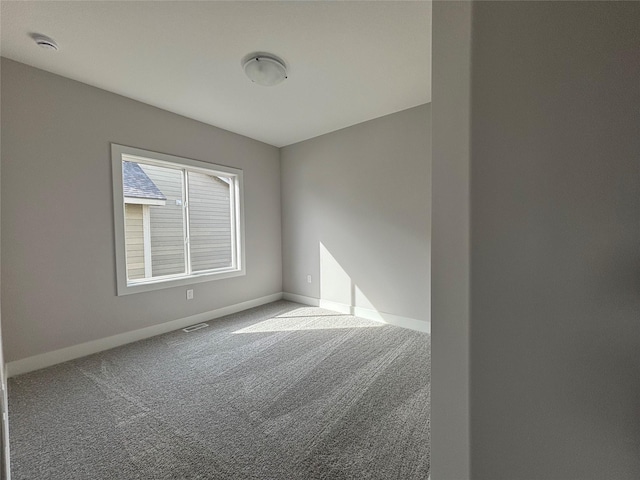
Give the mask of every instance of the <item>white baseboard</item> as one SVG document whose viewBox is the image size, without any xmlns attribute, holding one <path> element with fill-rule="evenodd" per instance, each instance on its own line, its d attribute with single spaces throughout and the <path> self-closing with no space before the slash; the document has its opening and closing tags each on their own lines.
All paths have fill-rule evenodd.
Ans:
<svg viewBox="0 0 640 480">
<path fill-rule="evenodd" d="M 319 307 L 345 314 L 350 314 L 358 317 L 389 324 L 401 327 L 426 333 L 431 333 L 430 322 L 378 311 L 323 299 L 319 299 L 284 292 L 283 299 L 307 305 Z"/>
<path fill-rule="evenodd" d="M 192 325 L 242 311 L 279 300 L 283 299 L 283 294 L 279 292 L 274 294 L 221 308 L 156 325 L 92 341 L 10 362 L 6 364 L 6 374 L 8 378 L 92 354 L 151 337 L 183 328 Z"/>
<path fill-rule="evenodd" d="M 315 298 L 296 294 L 288 293 L 284 292 L 283 295 L 283 299 L 289 301 L 298 303 L 311 306 L 319 306 L 319 300 Z"/>
<path fill-rule="evenodd" d="M 408 317 L 405 317 L 360 307 L 354 307 L 354 311 L 353 315 L 360 317 L 409 329 L 431 334 L 430 321 L 419 320 Z"/>
<path fill-rule="evenodd" d="M 283 299 L 305 305 L 316 306 L 330 310 L 423 332 L 430 333 L 430 322 L 395 315 L 364 308 L 296 294 L 286 293 L 276 293 L 274 294 L 164 323 L 92 341 L 10 362 L 5 365 L 5 373 L 7 378 L 26 373 L 99 352 L 203 322 Z"/>
</svg>

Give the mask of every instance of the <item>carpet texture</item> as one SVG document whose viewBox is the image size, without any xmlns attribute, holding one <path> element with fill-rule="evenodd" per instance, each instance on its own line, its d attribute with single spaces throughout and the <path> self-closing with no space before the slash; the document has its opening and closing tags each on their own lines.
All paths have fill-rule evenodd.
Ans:
<svg viewBox="0 0 640 480">
<path fill-rule="evenodd" d="M 220 480 L 396 479 L 401 480 L 427 479 L 430 465 L 430 335 L 310 307 L 281 301 L 211 321 L 210 327 L 186 334 L 181 330 L 13 378 L 9 382 L 12 471 L 13 480 L 215 479 Z"/>
</svg>

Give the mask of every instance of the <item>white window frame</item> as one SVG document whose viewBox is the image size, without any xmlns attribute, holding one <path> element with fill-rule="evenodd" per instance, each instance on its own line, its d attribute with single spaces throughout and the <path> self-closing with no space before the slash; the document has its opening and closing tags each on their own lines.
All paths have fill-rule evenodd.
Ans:
<svg viewBox="0 0 640 480">
<path fill-rule="evenodd" d="M 115 245 L 117 292 L 118 296 L 151 291 L 240 276 L 246 273 L 245 262 L 243 182 L 243 170 L 235 168 L 116 144 L 111 143 Z M 165 167 L 171 166 L 205 174 L 224 175 L 233 179 L 231 187 L 231 211 L 233 227 L 232 231 L 232 266 L 193 273 L 186 269 L 188 273 L 151 278 L 128 280 L 127 275 L 125 230 L 125 204 L 123 192 L 123 173 L 122 164 L 123 160 Z M 188 229 L 188 206 L 183 198 L 185 229 L 185 254 L 187 253 Z M 185 257 L 187 265 L 190 265 L 189 259 Z M 188 192 L 182 194 L 187 198 Z"/>
</svg>

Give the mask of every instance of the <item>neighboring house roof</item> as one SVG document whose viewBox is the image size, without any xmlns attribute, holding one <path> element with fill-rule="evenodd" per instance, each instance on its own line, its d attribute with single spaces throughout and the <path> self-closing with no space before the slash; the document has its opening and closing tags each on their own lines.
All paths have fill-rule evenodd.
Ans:
<svg viewBox="0 0 640 480">
<path fill-rule="evenodd" d="M 151 179 L 147 175 L 137 163 L 133 162 L 123 161 L 123 189 L 124 197 L 141 198 L 162 200 L 166 200 L 165 196 Z"/>
</svg>

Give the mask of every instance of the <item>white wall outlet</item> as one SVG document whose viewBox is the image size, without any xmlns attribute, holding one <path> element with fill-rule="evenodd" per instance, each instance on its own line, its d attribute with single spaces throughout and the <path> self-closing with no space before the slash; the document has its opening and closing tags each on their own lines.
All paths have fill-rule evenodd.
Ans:
<svg viewBox="0 0 640 480">
<path fill-rule="evenodd" d="M 310 283 L 308 284 L 312 283 L 312 277 L 311 275 L 307 275 L 307 283 Z"/>
<path fill-rule="evenodd" d="M 186 290 L 186 296 L 187 300 L 192 300 L 194 297 L 194 293 L 193 289 L 190 289 Z"/>
</svg>

